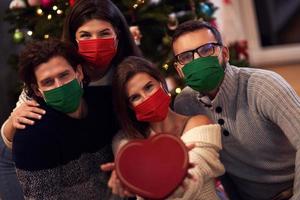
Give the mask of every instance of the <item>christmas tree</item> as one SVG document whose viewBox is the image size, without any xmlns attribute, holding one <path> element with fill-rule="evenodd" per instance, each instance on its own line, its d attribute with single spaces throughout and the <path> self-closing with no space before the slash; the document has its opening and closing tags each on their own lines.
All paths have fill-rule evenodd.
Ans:
<svg viewBox="0 0 300 200">
<path fill-rule="evenodd" d="M 173 67 L 173 56 L 171 50 L 171 38 L 174 31 L 180 23 L 190 19 L 204 20 L 211 23 L 216 26 L 216 22 L 214 16 L 215 11 L 218 9 L 214 4 L 207 0 L 183 0 L 179 1 L 171 0 L 113 0 L 125 16 L 130 26 L 136 42 L 140 47 L 145 57 L 157 64 L 157 65 L 166 76 L 171 78 L 175 82 L 175 86 L 171 92 L 175 94 L 180 92 L 180 90 L 183 86 L 176 74 Z M 70 8 L 74 4 L 74 0 L 12 0 L 9 8 L 6 13 L 5 20 L 10 23 L 11 27 L 10 32 L 12 35 L 13 42 L 22 45 L 32 40 L 36 40 L 47 39 L 51 37 L 60 38 L 64 19 Z M 231 55 L 230 63 L 240 66 L 244 66 L 247 64 L 246 43 L 238 42 L 233 44 L 229 47 Z M 10 59 L 10 64 L 17 65 L 17 56 L 13 55 Z M 238 55 L 242 52 L 246 56 L 241 59 Z"/>
</svg>

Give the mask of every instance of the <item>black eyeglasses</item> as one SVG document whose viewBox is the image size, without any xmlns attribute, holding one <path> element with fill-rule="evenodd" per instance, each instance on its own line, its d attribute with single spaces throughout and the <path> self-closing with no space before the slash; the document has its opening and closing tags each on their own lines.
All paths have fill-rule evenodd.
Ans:
<svg viewBox="0 0 300 200">
<path fill-rule="evenodd" d="M 187 51 L 179 54 L 175 56 L 176 61 L 181 64 L 184 65 L 185 65 L 193 60 L 194 60 L 194 56 L 195 52 L 201 57 L 207 57 L 213 55 L 215 52 L 216 47 L 219 46 L 221 47 L 222 45 L 218 43 L 206 43 L 208 44 L 200 45 L 202 46 L 195 48 L 197 49 Z"/>
</svg>

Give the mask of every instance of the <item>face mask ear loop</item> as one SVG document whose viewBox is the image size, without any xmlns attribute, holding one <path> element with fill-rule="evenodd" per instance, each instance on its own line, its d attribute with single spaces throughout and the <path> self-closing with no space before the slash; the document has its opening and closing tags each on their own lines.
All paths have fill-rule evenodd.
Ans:
<svg viewBox="0 0 300 200">
<path fill-rule="evenodd" d="M 164 92 L 170 96 L 171 96 L 171 94 L 165 86 L 164 88 L 164 86 L 161 82 L 160 85 L 161 89 L 162 88 Z"/>
<path fill-rule="evenodd" d="M 77 74 L 77 72 L 75 72 L 75 79 L 77 79 L 77 81 L 78 81 L 81 88 L 83 88 L 83 81 L 79 80 Z"/>
<path fill-rule="evenodd" d="M 217 57 L 220 58 L 218 57 L 223 54 L 222 53 L 223 46 L 218 46 L 220 47 L 220 51 Z M 224 72 L 225 72 L 227 64 L 227 61 L 224 67 L 223 64 L 221 66 Z M 224 60 L 223 56 L 222 59 L 223 60 Z"/>
</svg>

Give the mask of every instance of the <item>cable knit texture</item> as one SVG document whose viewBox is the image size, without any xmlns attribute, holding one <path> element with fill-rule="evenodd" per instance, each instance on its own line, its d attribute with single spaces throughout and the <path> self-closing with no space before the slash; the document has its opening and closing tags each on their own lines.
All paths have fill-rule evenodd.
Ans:
<svg viewBox="0 0 300 200">
<path fill-rule="evenodd" d="M 292 200 L 300 200 L 300 128 L 300 100 L 297 94 L 283 78 L 274 72 L 260 69 L 248 68 L 239 68 L 231 65 L 227 65 L 223 82 L 215 98 L 212 100 L 187 86 L 177 97 L 175 101 L 175 108 L 176 112 L 186 115 L 206 115 L 216 123 L 219 122 L 222 128 L 222 142 L 223 148 L 220 154 L 221 161 L 224 165 L 229 176 L 234 181 L 238 191 L 245 200 L 270 199 L 280 192 L 290 187 L 294 187 L 294 194 Z"/>
</svg>

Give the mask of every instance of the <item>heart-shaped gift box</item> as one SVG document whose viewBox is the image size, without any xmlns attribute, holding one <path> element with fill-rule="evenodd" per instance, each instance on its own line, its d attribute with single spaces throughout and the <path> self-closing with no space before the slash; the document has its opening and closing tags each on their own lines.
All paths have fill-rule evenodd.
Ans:
<svg viewBox="0 0 300 200">
<path fill-rule="evenodd" d="M 116 171 L 119 178 L 124 185 L 132 192 L 142 197 L 150 199 L 163 199 L 170 195 L 182 182 L 186 175 L 188 167 L 188 152 L 184 143 L 178 138 L 170 134 L 161 133 L 153 136 L 147 139 L 140 139 L 132 140 L 122 147 L 119 151 L 116 158 Z"/>
</svg>

